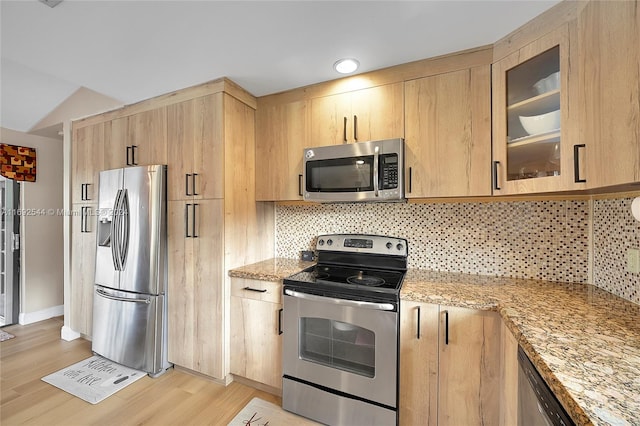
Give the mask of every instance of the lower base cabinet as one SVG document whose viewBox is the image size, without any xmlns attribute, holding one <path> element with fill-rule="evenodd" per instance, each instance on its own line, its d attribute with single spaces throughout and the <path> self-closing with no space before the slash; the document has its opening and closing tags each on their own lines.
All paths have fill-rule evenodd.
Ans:
<svg viewBox="0 0 640 426">
<path fill-rule="evenodd" d="M 399 417 L 401 425 L 447 425 L 500 424 L 500 386 L 501 320 L 498 314 L 494 312 L 413 302 L 401 301 L 400 358 L 400 412 Z"/>
<path fill-rule="evenodd" d="M 239 278 L 231 278 L 231 303 L 230 324 L 231 330 L 230 373 L 261 383 L 277 389 L 282 389 L 282 358 L 281 317 L 282 305 L 281 300 L 282 282 L 264 281 Z"/>
</svg>

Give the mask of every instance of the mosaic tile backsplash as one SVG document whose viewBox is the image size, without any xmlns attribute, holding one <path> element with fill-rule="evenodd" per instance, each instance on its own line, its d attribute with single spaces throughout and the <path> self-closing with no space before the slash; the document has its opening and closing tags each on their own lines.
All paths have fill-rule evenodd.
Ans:
<svg viewBox="0 0 640 426">
<path fill-rule="evenodd" d="M 314 249 L 317 235 L 332 233 L 357 233 L 389 235 L 406 238 L 410 247 L 409 267 L 454 272 L 584 283 L 589 283 L 589 253 L 593 251 L 593 284 L 624 298 L 640 304 L 640 275 L 625 272 L 626 248 L 640 248 L 640 222 L 635 221 L 630 213 L 631 198 L 589 201 L 585 200 L 414 204 L 344 204 L 276 206 L 276 253 L 277 257 L 298 258 L 301 250 Z M 591 243 L 589 223 L 593 220 L 593 238 Z M 590 203 L 593 203 L 593 219 L 590 213 Z"/>
<path fill-rule="evenodd" d="M 630 213 L 632 198 L 619 199 L 599 200 L 594 201 L 593 215 L 594 219 L 593 224 L 593 279 L 595 284 L 602 288 L 619 296 L 640 304 L 640 274 L 626 272 L 626 254 L 628 249 L 640 249 L 640 222 L 635 220 Z"/>
<path fill-rule="evenodd" d="M 314 249 L 317 235 L 332 233 L 360 233 L 396 236 L 408 239 L 409 253 L 409 267 L 444 271 L 586 283 L 588 279 L 589 245 L 589 210 L 587 201 L 537 201 L 529 202 L 454 203 L 439 204 L 333 204 L 305 206 L 277 206 L 276 211 L 276 254 L 280 257 L 298 258 L 300 250 Z"/>
</svg>

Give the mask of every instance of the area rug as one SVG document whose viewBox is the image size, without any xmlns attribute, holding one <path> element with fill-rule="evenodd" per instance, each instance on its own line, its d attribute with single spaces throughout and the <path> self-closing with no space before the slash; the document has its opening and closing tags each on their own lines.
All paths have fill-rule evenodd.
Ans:
<svg viewBox="0 0 640 426">
<path fill-rule="evenodd" d="M 256 397 L 251 400 L 234 418 L 227 426 L 280 426 L 319 425 L 321 424 L 288 412 L 276 405 Z"/>
<path fill-rule="evenodd" d="M 0 330 L 0 342 L 8 340 L 14 338 L 15 336 L 9 333 L 2 330 Z"/>
<path fill-rule="evenodd" d="M 94 356 L 79 362 L 42 378 L 42 380 L 91 404 L 96 404 L 145 376 L 144 372 L 126 367 L 99 356 Z"/>
</svg>

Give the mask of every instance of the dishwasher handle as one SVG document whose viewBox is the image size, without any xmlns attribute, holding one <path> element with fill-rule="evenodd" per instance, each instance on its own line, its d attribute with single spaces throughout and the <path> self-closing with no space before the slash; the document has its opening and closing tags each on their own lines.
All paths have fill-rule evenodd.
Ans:
<svg viewBox="0 0 640 426">
<path fill-rule="evenodd" d="M 320 302 L 329 303 L 351 307 L 387 311 L 393 311 L 395 308 L 393 304 L 389 303 L 385 303 L 369 302 L 335 298 L 315 295 L 291 290 L 285 288 L 284 293 L 289 296 L 302 299 Z"/>
</svg>

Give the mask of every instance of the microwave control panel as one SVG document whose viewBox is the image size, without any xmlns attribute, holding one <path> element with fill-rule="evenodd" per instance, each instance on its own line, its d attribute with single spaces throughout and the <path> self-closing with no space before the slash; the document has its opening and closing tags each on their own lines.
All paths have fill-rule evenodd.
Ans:
<svg viewBox="0 0 640 426">
<path fill-rule="evenodd" d="M 394 189 L 398 187 L 398 154 L 384 154 L 380 156 L 380 173 L 381 189 Z"/>
</svg>

